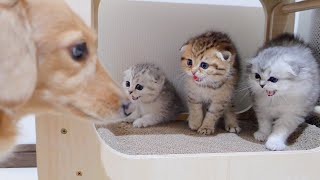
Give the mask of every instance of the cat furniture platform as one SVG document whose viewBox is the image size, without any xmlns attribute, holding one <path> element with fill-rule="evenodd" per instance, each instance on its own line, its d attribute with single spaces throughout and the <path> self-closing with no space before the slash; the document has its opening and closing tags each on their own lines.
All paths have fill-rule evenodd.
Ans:
<svg viewBox="0 0 320 180">
<path fill-rule="evenodd" d="M 279 152 L 274 152 L 266 150 L 263 145 L 252 138 L 255 127 L 253 121 L 241 121 L 242 132 L 238 135 L 229 133 L 218 127 L 215 136 L 200 136 L 188 129 L 185 121 L 176 121 L 169 124 L 163 124 L 153 127 L 142 129 L 136 129 L 125 123 L 120 123 L 95 126 L 92 121 L 65 114 L 55 113 L 37 114 L 37 161 L 39 180 L 46 180 L 139 180 L 180 180 L 208 179 L 217 180 L 245 180 L 296 179 L 319 180 L 318 165 L 320 161 L 320 130 L 315 126 L 304 124 L 290 137 L 288 150 Z M 287 5 L 288 1 L 272 1 L 266 0 L 262 2 L 266 15 L 266 39 L 270 39 L 280 33 L 287 31 L 292 32 L 294 23 L 292 13 L 301 10 L 320 7 L 320 1 L 309 1 Z M 99 40 L 104 30 L 111 32 L 112 29 L 99 29 Z M 99 42 L 99 47 L 112 48 L 103 42 Z M 110 1 L 108 2 L 118 2 L 125 7 L 124 0 Z M 250 116 L 244 119 L 248 120 L 254 117 Z M 109 0 L 100 2 L 104 4 Z M 115 74 L 115 79 L 119 78 Z"/>
</svg>

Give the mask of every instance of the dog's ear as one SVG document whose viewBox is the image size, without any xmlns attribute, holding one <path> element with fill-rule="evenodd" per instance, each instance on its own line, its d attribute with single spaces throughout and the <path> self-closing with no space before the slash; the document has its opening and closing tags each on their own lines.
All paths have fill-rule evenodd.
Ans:
<svg viewBox="0 0 320 180">
<path fill-rule="evenodd" d="M 0 19 L 1 28 L 0 35 L 0 108 L 13 108 L 22 104 L 28 100 L 32 95 L 36 85 L 37 77 L 36 49 L 32 37 L 30 24 L 27 17 L 26 12 L 25 4 L 20 1 L 10 0 L 0 0 L 0 5 L 11 5 L 11 8 L 1 8 Z"/>
<path fill-rule="evenodd" d="M 15 5 L 19 0 L 0 0 L 0 6 L 5 7 L 10 7 Z"/>
</svg>

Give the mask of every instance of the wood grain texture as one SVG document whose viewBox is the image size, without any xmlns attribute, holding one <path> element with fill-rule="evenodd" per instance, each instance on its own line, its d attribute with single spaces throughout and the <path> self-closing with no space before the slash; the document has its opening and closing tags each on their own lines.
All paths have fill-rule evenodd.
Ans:
<svg viewBox="0 0 320 180">
<path fill-rule="evenodd" d="M 92 16 L 91 14 L 92 22 L 91 20 L 92 24 L 92 28 L 94 28 L 97 33 L 98 31 L 98 13 L 100 2 L 100 0 L 91 0 L 92 4 Z"/>
<path fill-rule="evenodd" d="M 0 163 L 0 168 L 13 168 L 32 167 L 37 167 L 36 160 L 36 145 L 34 144 L 22 144 L 17 146 L 11 156 L 5 161 Z"/>
<path fill-rule="evenodd" d="M 291 13 L 307 10 L 311 9 L 320 8 L 320 1 L 318 0 L 307 0 L 303 1 L 290 4 L 284 5 L 282 8 L 283 13 Z"/>
<path fill-rule="evenodd" d="M 266 20 L 265 31 L 265 39 L 266 41 L 270 40 L 280 34 L 286 32 L 291 32 L 291 34 L 294 30 L 294 14 L 283 13 L 282 9 L 284 5 L 294 2 L 294 0 L 260 0 L 264 8 Z"/>
<path fill-rule="evenodd" d="M 38 172 L 39 180 L 85 180 L 109 180 L 101 163 L 101 152 L 100 148 L 101 144 L 97 138 L 96 133 L 92 127 L 92 122 L 87 120 L 80 120 L 71 116 L 56 114 L 46 114 L 42 115 L 38 115 L 36 120 L 37 136 L 37 154 Z"/>
<path fill-rule="evenodd" d="M 194 154 L 156 155 L 142 155 L 136 156 L 123 154 L 116 151 L 106 144 L 98 135 L 92 122 L 65 115 L 57 114 L 45 114 L 37 117 L 37 131 L 38 171 L 40 180 L 75 180 L 79 179 L 84 180 L 138 180 L 143 179 L 162 180 L 181 179 L 188 180 L 201 179 L 224 180 L 250 180 L 293 179 L 297 177 L 301 177 L 301 179 L 318 180 L 319 178 L 317 165 L 320 161 L 320 148 L 306 151 L 262 152 L 224 153 Z"/>
</svg>

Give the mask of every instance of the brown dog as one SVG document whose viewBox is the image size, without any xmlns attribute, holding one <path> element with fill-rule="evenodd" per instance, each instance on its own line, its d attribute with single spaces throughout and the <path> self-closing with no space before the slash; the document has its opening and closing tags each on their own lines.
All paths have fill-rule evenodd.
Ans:
<svg viewBox="0 0 320 180">
<path fill-rule="evenodd" d="M 97 37 L 82 21 L 78 16 L 74 14 L 62 0 L 0 0 L 0 22 L 1 26 L 0 31 L 0 158 L 14 145 L 16 134 L 16 122 L 21 116 L 31 112 L 35 113 L 56 110 L 74 114 L 88 119 L 105 120 L 122 116 L 123 95 L 119 88 L 109 76 L 100 63 L 97 56 Z"/>
</svg>

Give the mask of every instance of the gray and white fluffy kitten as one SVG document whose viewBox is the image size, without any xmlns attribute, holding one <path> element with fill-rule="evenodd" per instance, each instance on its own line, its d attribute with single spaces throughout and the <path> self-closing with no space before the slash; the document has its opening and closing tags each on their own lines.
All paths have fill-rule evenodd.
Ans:
<svg viewBox="0 0 320 180">
<path fill-rule="evenodd" d="M 283 34 L 272 40 L 259 50 L 257 55 L 252 59 L 248 68 L 249 72 L 249 85 L 254 97 L 254 109 L 257 116 L 259 127 L 258 131 L 254 133 L 255 140 L 266 141 L 266 147 L 271 150 L 284 150 L 286 146 L 286 141 L 289 136 L 299 125 L 305 121 L 305 117 L 312 111 L 319 97 L 320 89 L 319 66 L 309 47 L 301 40 L 295 37 L 291 34 Z"/>
<path fill-rule="evenodd" d="M 132 103 L 125 108 L 125 113 L 129 115 L 124 121 L 129 122 L 133 122 L 133 127 L 146 127 L 154 125 L 171 120 L 175 119 L 182 105 L 180 100 L 173 86 L 167 79 L 164 73 L 160 68 L 153 64 L 144 63 L 135 65 L 124 71 L 123 87 Z"/>
</svg>

